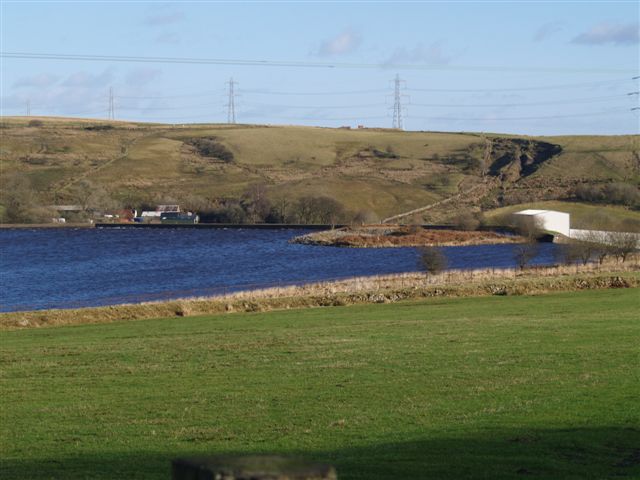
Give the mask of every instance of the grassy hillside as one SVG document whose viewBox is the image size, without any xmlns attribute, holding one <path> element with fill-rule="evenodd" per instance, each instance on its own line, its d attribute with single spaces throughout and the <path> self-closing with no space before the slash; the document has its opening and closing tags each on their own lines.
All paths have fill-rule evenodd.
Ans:
<svg viewBox="0 0 640 480">
<path fill-rule="evenodd" d="M 488 225 L 499 225 L 504 223 L 504 218 L 514 212 L 526 209 L 556 210 L 571 213 L 571 227 L 579 229 L 608 229 L 621 227 L 631 231 L 640 231 L 640 211 L 633 211 L 620 206 L 606 206 L 606 207 L 579 202 L 557 201 L 540 201 L 503 207 L 485 212 L 484 216 Z"/>
<path fill-rule="evenodd" d="M 186 203 L 240 196 L 251 183 L 265 183 L 272 202 L 284 198 L 291 201 L 306 195 L 323 195 L 335 198 L 353 212 L 361 210 L 371 211 L 381 218 L 424 206 L 475 187 L 475 204 L 488 208 L 531 200 L 564 198 L 578 183 L 622 181 L 637 185 L 640 180 L 640 161 L 637 136 L 521 138 L 493 134 L 411 132 L 377 129 L 348 130 L 340 129 L 238 125 L 168 125 L 69 119 L 42 118 L 39 126 L 28 126 L 32 118 L 4 117 L 2 121 L 2 144 L 0 152 L 0 169 L 6 177 L 18 172 L 26 176 L 45 203 L 74 202 L 74 187 L 84 180 L 104 186 L 110 195 L 125 203 L 176 201 Z M 193 141 L 204 138 L 217 143 L 232 154 L 234 160 L 226 161 L 204 155 L 193 146 Z"/>
<path fill-rule="evenodd" d="M 34 478 L 168 478 L 170 458 L 183 455 L 235 452 L 294 453 L 336 465 L 340 480 L 417 478 L 508 479 L 529 476 L 541 479 L 639 478 L 640 410 L 637 400 L 637 339 L 640 334 L 637 288 L 536 296 L 444 299 L 404 303 L 148 321 L 2 332 L 2 407 L 0 411 L 3 479 Z"/>
</svg>

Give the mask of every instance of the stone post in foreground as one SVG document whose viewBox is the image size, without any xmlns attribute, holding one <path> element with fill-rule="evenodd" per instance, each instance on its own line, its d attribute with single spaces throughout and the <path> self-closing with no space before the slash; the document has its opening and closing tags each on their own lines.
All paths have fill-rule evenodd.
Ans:
<svg viewBox="0 0 640 480">
<path fill-rule="evenodd" d="M 271 455 L 249 455 L 245 456 L 219 456 L 180 458 L 172 460 L 172 480 L 337 480 L 336 471 L 332 466 L 310 462 L 300 458 Z"/>
</svg>

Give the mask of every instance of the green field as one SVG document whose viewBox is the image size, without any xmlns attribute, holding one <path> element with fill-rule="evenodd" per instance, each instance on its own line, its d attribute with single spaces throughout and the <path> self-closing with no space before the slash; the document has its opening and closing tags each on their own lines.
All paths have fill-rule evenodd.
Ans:
<svg viewBox="0 0 640 480">
<path fill-rule="evenodd" d="M 503 479 L 507 478 L 572 479 L 640 478 L 640 423 L 639 380 L 640 296 L 637 288 L 535 296 L 453 299 L 261 313 L 35 329 L 1 332 L 1 418 L 2 478 L 169 478 L 169 459 L 189 454 L 268 452 L 297 454 L 336 465 L 340 479 Z"/>
</svg>

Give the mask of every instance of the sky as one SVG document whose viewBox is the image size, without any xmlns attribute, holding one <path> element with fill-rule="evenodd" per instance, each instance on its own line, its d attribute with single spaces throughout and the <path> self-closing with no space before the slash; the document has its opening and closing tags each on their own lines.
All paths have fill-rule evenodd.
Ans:
<svg viewBox="0 0 640 480">
<path fill-rule="evenodd" d="M 395 77 L 399 78 L 401 116 L 404 130 L 501 132 L 534 135 L 639 133 L 639 107 L 640 73 L 640 2 L 634 1 L 394 1 L 173 2 L 1 1 L 0 6 L 1 41 L 0 108 L 1 115 L 46 115 L 107 118 L 111 88 L 116 119 L 176 123 L 223 123 L 229 120 L 229 81 L 233 77 L 235 114 L 237 123 L 386 127 L 393 126 Z"/>
</svg>

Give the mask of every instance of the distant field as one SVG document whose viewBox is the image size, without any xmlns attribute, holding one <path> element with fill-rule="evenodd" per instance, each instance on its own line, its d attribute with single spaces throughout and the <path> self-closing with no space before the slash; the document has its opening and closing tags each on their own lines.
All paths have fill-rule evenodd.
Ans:
<svg viewBox="0 0 640 480">
<path fill-rule="evenodd" d="M 451 210 L 494 206 L 500 190 L 508 196 L 511 189 L 532 198 L 564 198 L 578 183 L 622 181 L 637 185 L 640 180 L 639 136 L 521 137 L 495 134 L 423 132 L 405 132 L 388 129 L 336 129 L 308 127 L 210 124 L 170 125 L 55 118 L 42 118 L 43 126 L 29 127 L 30 118 L 4 117 L 1 124 L 3 139 L 0 155 L 0 167 L 6 176 L 16 172 L 27 176 L 47 203 L 73 202 L 73 186 L 83 179 L 104 186 L 112 196 L 123 202 L 190 203 L 196 198 L 207 200 L 239 196 L 253 183 L 264 183 L 271 199 L 293 201 L 307 195 L 335 197 L 351 212 L 366 211 L 382 218 L 429 205 L 460 192 L 466 192 L 488 181 L 481 174 L 483 161 L 494 167 L 493 176 L 500 188 L 492 184 L 464 204 L 449 205 L 431 219 L 437 222 L 451 215 Z M 201 137 L 214 138 L 234 155 L 234 161 L 228 163 L 201 156 L 188 145 L 190 141 Z M 527 147 L 531 145 L 553 144 L 562 150 L 548 159 L 543 151 Z M 521 174 L 519 162 L 538 164 L 535 171 Z M 489 139 L 497 146 L 488 151 Z"/>
<path fill-rule="evenodd" d="M 567 479 L 640 478 L 640 405 L 636 400 L 639 377 L 638 352 L 640 295 L 636 288 L 536 296 L 451 299 L 252 314 L 153 320 L 101 325 L 34 329 L 1 333 L 1 418 L 2 478 L 169 478 L 169 460 L 178 455 L 235 452 L 294 453 L 336 465 L 340 479 Z"/>
</svg>

